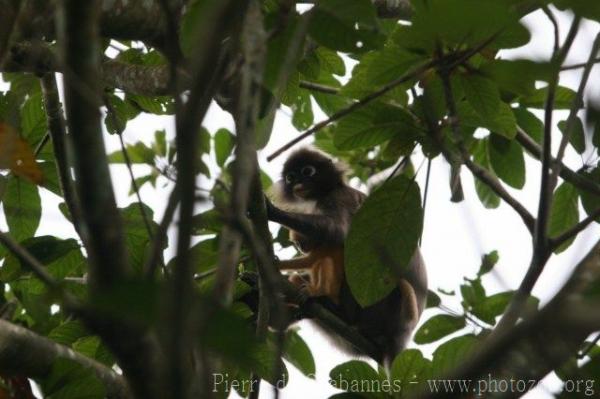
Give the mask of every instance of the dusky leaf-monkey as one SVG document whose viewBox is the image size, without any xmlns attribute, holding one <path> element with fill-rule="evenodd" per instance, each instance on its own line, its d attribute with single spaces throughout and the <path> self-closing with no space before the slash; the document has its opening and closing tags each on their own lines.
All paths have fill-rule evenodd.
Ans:
<svg viewBox="0 0 600 399">
<path fill-rule="evenodd" d="M 344 242 L 349 230 L 352 218 L 366 198 L 365 194 L 349 186 L 345 180 L 345 170 L 324 154 L 313 149 L 303 148 L 291 154 L 284 164 L 281 181 L 275 185 L 273 204 L 267 199 L 267 214 L 269 219 L 290 229 L 290 238 L 304 255 L 279 262 L 280 270 L 309 271 L 309 279 L 293 273 L 288 280 L 310 297 L 331 301 L 339 314 L 346 322 L 380 347 L 384 362 L 388 365 L 405 346 L 411 335 L 426 304 L 427 292 L 427 279 L 424 263 L 418 248 L 411 260 L 406 272 L 399 278 L 397 287 L 383 300 L 371 306 L 363 308 L 356 302 L 345 280 L 344 265 Z M 353 348 L 338 342 L 345 349 L 354 352 Z"/>
</svg>

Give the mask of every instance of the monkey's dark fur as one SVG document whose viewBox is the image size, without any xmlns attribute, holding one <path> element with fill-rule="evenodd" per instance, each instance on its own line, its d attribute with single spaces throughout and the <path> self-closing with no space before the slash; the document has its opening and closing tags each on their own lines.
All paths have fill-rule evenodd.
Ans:
<svg viewBox="0 0 600 399">
<path fill-rule="evenodd" d="M 345 279 L 343 247 L 353 216 L 367 197 L 346 184 L 343 169 L 322 153 L 311 149 L 300 149 L 289 156 L 284 165 L 282 181 L 277 183 L 278 199 L 275 206 L 267 199 L 267 212 L 269 220 L 276 222 L 290 229 L 292 241 L 306 255 L 280 262 L 281 270 L 309 270 L 310 280 L 292 274 L 290 281 L 303 291 L 313 300 L 319 301 L 365 337 L 377 345 L 383 355 L 383 362 L 388 365 L 405 346 L 425 306 L 427 294 L 427 281 L 424 263 L 418 249 L 411 261 L 406 274 L 398 278 L 398 285 L 388 296 L 378 303 L 365 308 L 360 307 L 352 295 Z M 357 352 L 346 343 L 336 339 L 336 343 L 352 352 Z M 332 336 L 332 331 L 325 331 L 328 336 Z"/>
</svg>

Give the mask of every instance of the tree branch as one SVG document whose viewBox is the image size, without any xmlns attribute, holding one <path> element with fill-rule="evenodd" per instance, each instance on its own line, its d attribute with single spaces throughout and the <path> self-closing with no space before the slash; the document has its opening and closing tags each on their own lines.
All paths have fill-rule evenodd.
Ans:
<svg viewBox="0 0 600 399">
<path fill-rule="evenodd" d="M 102 382 L 106 390 L 107 398 L 112 399 L 131 399 L 132 397 L 126 382 L 123 377 L 119 375 L 109 368 L 98 362 L 82 355 L 65 346 L 58 344 L 27 329 L 0 319 L 0 374 L 9 375 L 22 375 L 34 378 L 41 378 L 47 376 L 51 371 L 56 360 L 60 358 L 68 359 L 93 372 L 98 379 Z"/>
<path fill-rule="evenodd" d="M 495 176 L 491 174 L 488 170 L 473 162 L 463 148 L 462 155 L 462 159 L 464 163 L 474 176 L 479 179 L 484 183 L 497 195 L 501 198 L 517 212 L 523 221 L 528 230 L 532 233 L 535 225 L 535 220 L 531 213 L 505 189 Z"/>
<path fill-rule="evenodd" d="M 3 245 L 21 261 L 23 265 L 29 268 L 36 277 L 38 278 L 52 290 L 56 293 L 62 292 L 62 288 L 59 282 L 51 275 L 47 272 L 45 266 L 40 263 L 35 257 L 6 233 L 0 231 L 0 243 Z"/>
<path fill-rule="evenodd" d="M 100 33 L 104 37 L 120 40 L 137 40 L 158 46 L 163 44 L 166 27 L 166 20 L 158 0 L 99 0 L 99 11 Z M 55 36 L 55 15 L 57 11 L 56 2 L 30 2 L 26 2 L 23 11 L 18 21 L 18 28 L 24 37 L 44 37 L 51 41 Z M 3 11 L 0 17 L 0 26 L 10 26 L 11 19 L 15 18 L 22 1 L 0 0 L 0 7 Z"/>
<path fill-rule="evenodd" d="M 59 26 L 60 41 L 62 45 L 65 69 L 69 72 L 64 75 L 65 91 L 65 101 L 70 140 L 72 144 L 77 187 L 82 211 L 82 224 L 88 238 L 86 245 L 89 258 L 90 296 L 102 296 L 125 278 L 128 273 L 128 265 L 120 217 L 114 198 L 100 121 L 101 94 L 98 77 L 99 61 L 98 13 L 100 1 L 66 0 L 60 3 L 64 23 Z M 152 399 L 160 396 L 158 363 L 161 354 L 154 336 L 126 321 L 116 320 L 108 314 L 100 315 L 85 313 L 84 319 L 89 327 L 100 335 L 119 359 L 119 364 L 137 396 Z"/>
<path fill-rule="evenodd" d="M 570 229 L 566 231 L 560 235 L 556 237 L 549 239 L 549 247 L 552 251 L 559 247 L 564 243 L 577 236 L 581 232 L 587 228 L 590 224 L 597 220 L 600 216 L 600 207 L 584 219 Z"/>
<path fill-rule="evenodd" d="M 378 17 L 385 18 L 407 20 L 407 21 L 411 19 L 413 12 L 412 6 L 409 0 L 372 0 L 372 2 L 376 8 Z M 301 4 L 318 4 L 318 0 L 299 0 L 295 2 Z"/>
<path fill-rule="evenodd" d="M 177 181 L 175 187 L 180 202 L 179 211 L 176 250 L 177 261 L 172 274 L 168 312 L 169 328 L 167 338 L 168 360 L 165 366 L 167 378 L 167 390 L 170 396 L 185 399 L 189 393 L 187 381 L 190 374 L 187 366 L 189 351 L 193 346 L 192 339 L 191 306 L 193 295 L 193 265 L 189 250 L 192 230 L 192 219 L 195 203 L 195 193 L 197 169 L 198 131 L 222 77 L 225 62 L 222 41 L 231 26 L 238 22 L 238 17 L 245 7 L 241 7 L 230 0 L 210 3 L 193 33 L 195 53 L 191 68 L 194 72 L 189 97 L 184 107 L 178 95 L 176 99 L 176 119 Z M 171 58 L 172 68 L 177 69 L 181 60 Z"/>
<path fill-rule="evenodd" d="M 98 84 L 98 58 L 97 13 L 98 1 L 81 2 L 74 0 L 67 0 L 64 7 L 65 17 L 65 26 L 62 35 L 65 63 L 70 73 L 65 74 L 65 101 L 70 140 L 73 145 L 73 157 L 79 197 L 81 202 L 82 219 L 91 239 L 86 243 L 91 262 L 90 281 L 92 290 L 99 292 L 124 276 L 127 269 L 127 260 L 120 217 L 115 202 L 102 133 L 99 108 L 101 104 L 100 88 Z"/>
<path fill-rule="evenodd" d="M 513 378 L 526 381 L 533 380 L 538 381 L 554 369 L 575 355 L 587 336 L 600 328 L 600 321 L 596 315 L 598 303 L 593 297 L 583 295 L 600 277 L 600 241 L 598 241 L 586 256 L 581 260 L 567 283 L 546 307 L 521 323 L 491 335 L 478 345 L 477 349 L 455 370 L 448 375 L 440 377 L 452 380 L 475 379 L 491 372 L 494 379 L 507 381 Z M 424 394 L 420 398 L 434 398 L 453 397 L 451 393 L 439 392 Z"/>
<path fill-rule="evenodd" d="M 81 225 L 81 206 L 74 186 L 74 182 L 71 176 L 70 169 L 71 162 L 68 156 L 65 125 L 62 107 L 60 102 L 56 80 L 53 72 L 42 75 L 41 84 L 43 99 L 50 135 L 52 139 L 53 149 L 56 162 L 57 173 L 59 178 L 59 184 L 65 200 L 67 207 L 72 218 L 75 229 L 82 239 L 83 242 L 87 242 L 87 237 L 83 234 L 84 230 Z"/>
<path fill-rule="evenodd" d="M 566 165 L 562 164 L 560 171 L 560 176 L 562 178 L 580 189 L 596 195 L 600 195 L 600 186 L 592 180 L 568 168 Z M 517 134 L 516 139 L 532 156 L 539 160 L 541 159 L 542 148 L 520 127 L 517 127 Z M 553 163 L 557 162 L 556 158 L 551 158 L 551 162 Z"/>
<path fill-rule="evenodd" d="M 149 254 L 148 259 L 143 269 L 148 278 L 153 278 L 158 265 L 162 263 L 162 252 L 168 228 L 172 221 L 176 211 L 179 200 L 178 196 L 176 195 L 178 191 L 174 188 L 170 195 L 161 221 L 154 237 Z M 168 271 L 166 267 L 163 267 L 163 272 L 168 276 Z"/>
<path fill-rule="evenodd" d="M 549 83 L 548 92 L 545 108 L 544 133 L 543 149 L 541 155 L 542 167 L 538 213 L 535 225 L 533 253 L 528 269 L 519 287 L 504 314 L 494 330 L 493 335 L 501 334 L 503 330 L 508 328 L 516 323 L 525 305 L 536 282 L 543 271 L 547 261 L 551 254 L 548 247 L 548 238 L 547 234 L 548 222 L 553 196 L 553 189 L 550 172 L 552 164 L 551 144 L 555 95 L 559 77 L 559 70 L 571 47 L 579 28 L 580 17 L 575 16 L 563 45 L 553 56 L 552 61 L 556 68 L 556 73 Z"/>
<path fill-rule="evenodd" d="M 438 61 L 434 60 L 422 64 L 413 69 L 377 90 L 335 113 L 325 120 L 318 123 L 275 151 L 267 157 L 267 161 L 271 161 L 289 148 L 327 126 L 331 123 L 336 121 L 351 113 L 357 109 L 366 105 L 398 86 L 417 77 L 432 67 L 436 65 Z"/>
<path fill-rule="evenodd" d="M 598 34 L 595 39 L 587 62 L 582 74 L 578 90 L 572 103 L 564 132 L 560 144 L 556 158 L 557 162 L 551 164 L 552 170 L 550 178 L 550 190 L 553 191 L 556 186 L 566 148 L 571 136 L 577 118 L 577 114 L 583 103 L 584 92 L 592 69 L 595 64 L 594 60 L 600 48 L 600 34 Z"/>
</svg>

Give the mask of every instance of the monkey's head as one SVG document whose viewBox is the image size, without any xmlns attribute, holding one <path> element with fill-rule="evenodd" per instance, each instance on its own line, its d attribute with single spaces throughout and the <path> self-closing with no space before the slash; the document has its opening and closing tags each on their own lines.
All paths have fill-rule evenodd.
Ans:
<svg viewBox="0 0 600 399">
<path fill-rule="evenodd" d="M 344 171 L 335 164 L 332 159 L 320 152 L 309 148 L 303 148 L 291 154 L 286 161 L 284 165 L 282 174 L 283 184 L 283 195 L 285 199 L 289 201 L 300 200 L 316 200 L 326 195 L 332 190 L 344 184 Z"/>
</svg>

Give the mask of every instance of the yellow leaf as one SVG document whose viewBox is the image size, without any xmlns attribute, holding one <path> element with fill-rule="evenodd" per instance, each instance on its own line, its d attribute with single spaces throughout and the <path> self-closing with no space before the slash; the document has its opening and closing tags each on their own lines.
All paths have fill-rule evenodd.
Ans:
<svg viewBox="0 0 600 399">
<path fill-rule="evenodd" d="M 3 123 L 0 123 L 0 169 L 8 169 L 16 175 L 23 177 L 39 185 L 43 183 L 43 175 L 42 171 L 36 163 L 34 154 L 27 142 L 21 138 L 13 128 Z"/>
</svg>

